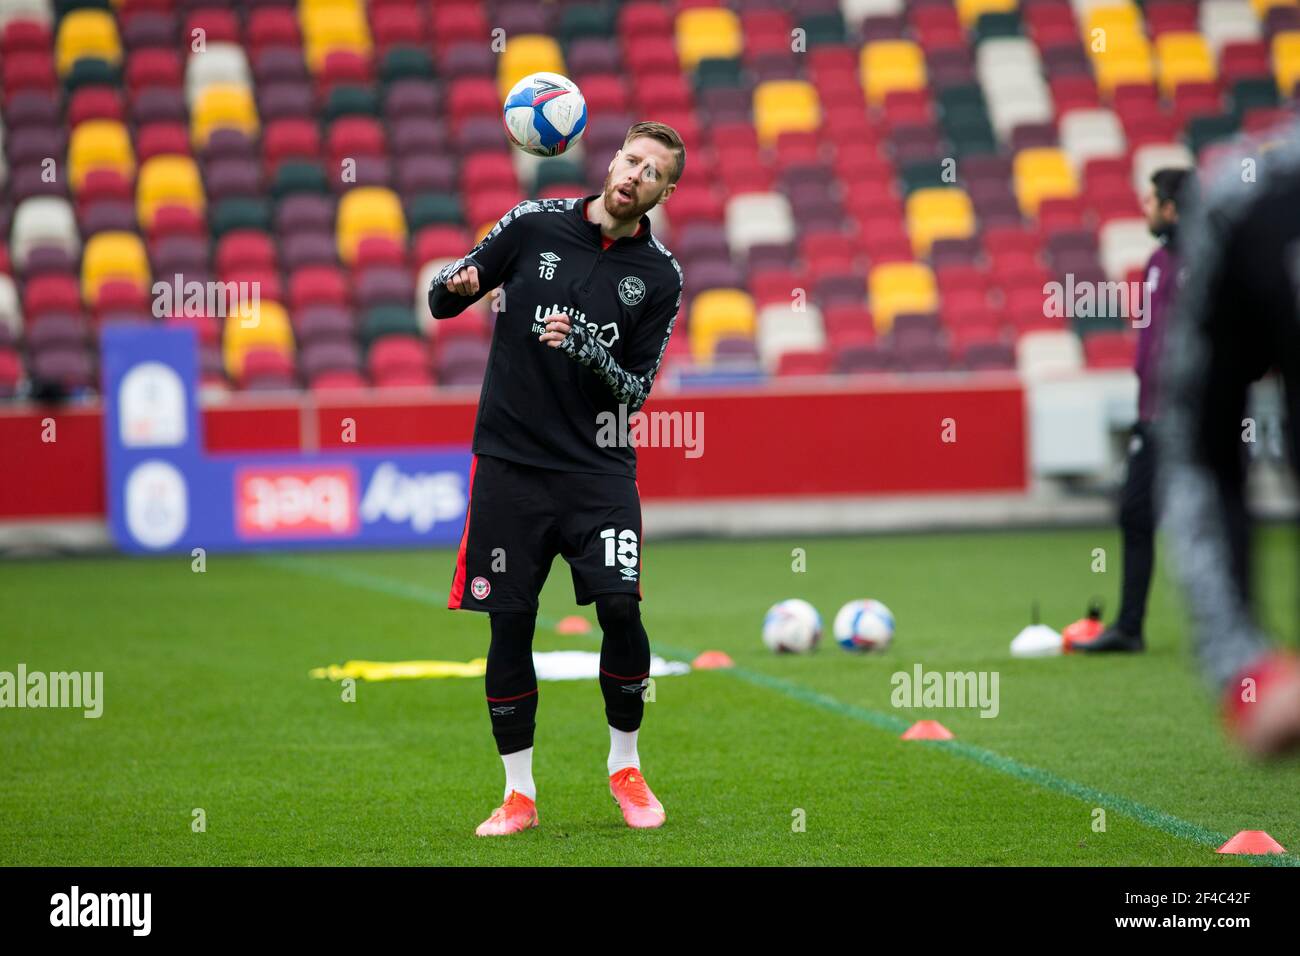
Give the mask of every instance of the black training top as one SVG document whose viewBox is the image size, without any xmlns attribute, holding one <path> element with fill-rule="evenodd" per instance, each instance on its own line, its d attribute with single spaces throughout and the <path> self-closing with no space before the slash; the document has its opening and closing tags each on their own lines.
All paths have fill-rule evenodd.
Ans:
<svg viewBox="0 0 1300 956">
<path fill-rule="evenodd" d="M 651 232 L 649 218 L 643 215 L 638 235 L 620 238 L 603 250 L 600 226 L 584 217 L 588 198 L 523 201 L 510 210 L 468 255 L 440 270 L 427 294 L 431 313 L 437 319 L 453 317 L 500 285 L 491 299 L 496 321 L 477 414 L 473 451 L 529 465 L 575 472 L 635 476 L 636 452 L 629 443 L 608 441 L 610 414 L 619 422 L 619 404 L 628 406 L 622 421 L 641 407 L 650 392 L 682 301 L 682 272 L 675 259 Z M 537 341 L 544 330 L 543 317 L 556 310 L 570 315 L 573 329 L 559 349 Z M 467 264 L 477 266 L 480 286 L 477 295 L 461 296 L 446 290 L 446 281 Z"/>
</svg>

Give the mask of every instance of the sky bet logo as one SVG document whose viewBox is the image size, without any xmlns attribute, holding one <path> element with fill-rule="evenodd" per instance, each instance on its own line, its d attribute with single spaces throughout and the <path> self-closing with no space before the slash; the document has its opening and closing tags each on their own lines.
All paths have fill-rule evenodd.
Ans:
<svg viewBox="0 0 1300 956">
<path fill-rule="evenodd" d="M 441 523 L 462 521 L 467 503 L 463 477 L 455 471 L 440 471 L 407 473 L 390 461 L 384 461 L 373 470 L 361 494 L 362 477 L 353 465 L 243 467 L 235 472 L 236 531 L 245 539 L 300 538 L 342 538 L 358 536 L 363 525 L 371 526 L 384 522 L 408 526 L 417 533 L 425 534 Z"/>
<path fill-rule="evenodd" d="M 58 927 L 130 927 L 134 936 L 149 936 L 151 929 L 151 893 L 81 893 L 77 885 L 73 885 L 68 893 L 56 893 L 51 898 L 50 926 Z"/>
<path fill-rule="evenodd" d="M 247 467 L 236 470 L 234 481 L 237 532 L 245 539 L 288 537 L 343 537 L 355 535 L 358 529 L 356 500 L 358 480 L 355 469 L 349 466 L 284 466 L 280 467 Z"/>
</svg>

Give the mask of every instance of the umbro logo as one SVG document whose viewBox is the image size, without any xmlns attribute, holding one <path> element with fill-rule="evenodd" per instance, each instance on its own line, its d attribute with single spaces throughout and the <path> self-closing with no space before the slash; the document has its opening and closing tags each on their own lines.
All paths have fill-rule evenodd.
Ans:
<svg viewBox="0 0 1300 956">
<path fill-rule="evenodd" d="M 646 685 L 646 681 L 643 680 L 633 684 L 621 685 L 621 689 L 624 693 L 633 694 L 638 694 L 645 690 Z"/>
<path fill-rule="evenodd" d="M 636 580 L 638 575 L 637 569 L 633 567 L 622 567 L 620 572 L 624 579 L 630 581 Z"/>
<path fill-rule="evenodd" d="M 556 267 L 561 260 L 560 257 L 551 252 L 544 252 L 539 254 L 539 277 L 548 280 L 552 279 L 555 273 Z"/>
<path fill-rule="evenodd" d="M 508 705 L 506 706 L 495 706 L 491 708 L 491 713 L 497 716 L 505 716 L 514 713 L 516 709 L 516 705 Z"/>
</svg>

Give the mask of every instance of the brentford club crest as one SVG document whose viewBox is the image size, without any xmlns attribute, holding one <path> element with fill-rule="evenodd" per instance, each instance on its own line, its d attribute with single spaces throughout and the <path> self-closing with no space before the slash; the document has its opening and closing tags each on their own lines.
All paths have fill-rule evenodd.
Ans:
<svg viewBox="0 0 1300 956">
<path fill-rule="evenodd" d="M 480 576 L 473 579 L 471 583 L 471 593 L 476 600 L 483 600 L 489 595 L 491 588 L 490 584 L 486 578 Z"/>
</svg>

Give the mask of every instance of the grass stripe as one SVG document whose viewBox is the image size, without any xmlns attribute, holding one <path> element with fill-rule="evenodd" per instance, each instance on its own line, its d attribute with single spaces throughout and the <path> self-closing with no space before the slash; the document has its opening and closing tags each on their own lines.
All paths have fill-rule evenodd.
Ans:
<svg viewBox="0 0 1300 956">
<path fill-rule="evenodd" d="M 1023 782 L 1126 816 L 1148 827 L 1186 841 L 1217 849 L 1230 837 L 1130 799 L 1105 792 L 990 750 L 958 740 L 924 742 L 932 746 Z M 790 698 L 897 736 L 910 726 L 910 721 L 885 713 L 847 703 L 788 680 L 738 666 L 719 671 L 763 689 L 774 691 Z M 308 559 L 278 556 L 261 556 L 262 561 L 282 569 L 445 608 L 447 596 L 428 588 L 342 566 L 329 565 Z M 1250 862 L 1268 865 L 1300 866 L 1300 856 L 1289 854 L 1243 857 Z M 654 648 L 660 655 L 691 661 L 697 653 L 655 641 Z M 553 628 L 554 621 L 539 617 L 538 624 Z"/>
</svg>

